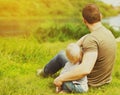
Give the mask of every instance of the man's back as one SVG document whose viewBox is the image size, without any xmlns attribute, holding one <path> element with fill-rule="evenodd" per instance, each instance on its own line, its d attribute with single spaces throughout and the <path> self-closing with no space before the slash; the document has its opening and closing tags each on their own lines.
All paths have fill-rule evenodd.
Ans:
<svg viewBox="0 0 120 95">
<path fill-rule="evenodd" d="M 88 76 L 88 84 L 91 86 L 98 86 L 102 85 L 106 83 L 109 83 L 111 80 L 111 75 L 113 67 L 114 61 L 115 61 L 116 49 L 116 44 L 115 39 L 111 32 L 104 27 L 102 26 L 98 26 L 100 27 L 96 27 L 84 40 L 82 45 L 83 47 L 84 53 L 88 51 L 98 51 L 98 56 L 94 67 L 90 74 Z"/>
</svg>

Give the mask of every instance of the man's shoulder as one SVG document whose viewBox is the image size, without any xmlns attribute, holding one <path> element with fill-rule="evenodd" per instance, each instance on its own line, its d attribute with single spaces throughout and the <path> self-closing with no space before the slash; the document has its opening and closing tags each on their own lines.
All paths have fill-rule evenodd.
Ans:
<svg viewBox="0 0 120 95">
<path fill-rule="evenodd" d="M 91 32 L 91 34 L 88 34 L 85 38 L 83 42 L 83 43 L 94 42 L 98 42 L 98 38 L 95 34 L 94 36 Z"/>
</svg>

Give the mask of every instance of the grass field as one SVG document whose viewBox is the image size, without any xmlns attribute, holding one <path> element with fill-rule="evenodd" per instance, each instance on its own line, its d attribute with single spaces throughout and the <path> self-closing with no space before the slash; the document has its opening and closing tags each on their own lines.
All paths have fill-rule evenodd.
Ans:
<svg viewBox="0 0 120 95">
<path fill-rule="evenodd" d="M 35 39 L 29 38 L 31 39 L 15 38 L 0 38 L 0 82 L 0 95 L 56 95 L 55 90 L 55 86 L 53 85 L 53 81 L 55 77 L 55 76 L 47 78 L 37 77 L 36 75 L 36 71 L 38 68 L 42 68 L 54 55 L 62 49 L 65 49 L 66 45 L 71 42 L 73 41 L 73 40 L 65 42 L 58 42 L 50 43 L 48 42 L 39 44 Z M 114 67 L 113 74 L 112 73 L 113 78 L 112 82 L 108 85 L 103 86 L 99 88 L 89 88 L 91 89 L 87 93 L 81 94 L 84 95 L 119 95 L 120 89 L 120 58 L 120 43 L 117 43 L 118 47 L 117 48 L 117 55 L 116 62 Z M 80 95 L 78 94 L 69 94 L 72 95 Z"/>
</svg>

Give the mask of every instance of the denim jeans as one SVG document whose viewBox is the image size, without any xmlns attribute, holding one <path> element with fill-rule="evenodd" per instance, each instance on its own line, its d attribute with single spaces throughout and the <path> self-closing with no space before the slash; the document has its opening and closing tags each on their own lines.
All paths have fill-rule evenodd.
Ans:
<svg viewBox="0 0 120 95">
<path fill-rule="evenodd" d="M 65 51 L 63 51 L 63 50 L 59 52 L 53 59 L 48 62 L 48 64 L 46 64 L 45 68 L 44 66 L 44 71 L 45 75 L 50 75 L 54 74 L 58 71 L 65 66 L 65 64 L 68 60 L 66 56 Z"/>
<path fill-rule="evenodd" d="M 69 82 L 64 82 L 62 86 L 62 89 L 63 91 L 71 93 L 71 92 L 74 93 L 81 93 L 89 91 L 88 90 L 88 85 L 84 85 L 84 88 L 83 86 L 79 84 L 75 84 L 71 81 L 67 81 Z"/>
</svg>

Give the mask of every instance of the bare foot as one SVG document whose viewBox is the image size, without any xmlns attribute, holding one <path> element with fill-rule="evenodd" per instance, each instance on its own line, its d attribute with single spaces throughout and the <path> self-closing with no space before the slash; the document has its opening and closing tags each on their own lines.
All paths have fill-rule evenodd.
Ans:
<svg viewBox="0 0 120 95">
<path fill-rule="evenodd" d="M 44 72 L 43 69 L 38 69 L 37 72 L 36 76 L 37 75 L 38 76 L 44 76 Z"/>
</svg>

